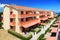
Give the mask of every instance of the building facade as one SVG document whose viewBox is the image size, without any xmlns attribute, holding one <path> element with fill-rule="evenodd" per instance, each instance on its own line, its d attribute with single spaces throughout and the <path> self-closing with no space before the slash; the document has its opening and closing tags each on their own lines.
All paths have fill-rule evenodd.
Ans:
<svg viewBox="0 0 60 40">
<path fill-rule="evenodd" d="M 21 33 L 25 31 L 26 30 L 27 31 L 32 27 L 34 27 L 34 25 L 40 25 L 41 23 L 41 21 L 45 21 L 51 18 L 54 18 L 55 16 L 54 12 L 52 11 L 44 10 L 32 8 L 20 6 L 6 5 L 4 6 L 3 17 L 3 28 L 6 30 L 11 29 L 16 32 L 19 33 Z"/>
</svg>

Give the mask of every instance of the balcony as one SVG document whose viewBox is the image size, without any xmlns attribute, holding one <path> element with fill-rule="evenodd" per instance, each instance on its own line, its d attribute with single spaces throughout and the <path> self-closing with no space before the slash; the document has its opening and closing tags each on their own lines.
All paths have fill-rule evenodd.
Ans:
<svg viewBox="0 0 60 40">
<path fill-rule="evenodd" d="M 17 24 L 14 22 L 10 22 L 11 27 L 12 26 L 15 26 Z"/>
<path fill-rule="evenodd" d="M 45 17 L 41 17 L 40 20 L 47 20 L 48 18 L 46 15 Z"/>
<path fill-rule="evenodd" d="M 32 20 L 25 22 L 18 23 L 22 25 L 20 26 L 24 26 L 22 27 L 26 28 L 30 27 L 38 23 L 40 23 L 40 20 L 38 19 L 34 19 L 36 20 Z"/>
<path fill-rule="evenodd" d="M 10 14 L 10 18 L 15 18 L 16 16 L 16 14 Z"/>
<path fill-rule="evenodd" d="M 47 16 L 49 18 L 53 18 L 51 16 Z"/>
<path fill-rule="evenodd" d="M 33 17 L 39 15 L 37 14 L 19 14 L 18 17 L 21 18 Z"/>
</svg>

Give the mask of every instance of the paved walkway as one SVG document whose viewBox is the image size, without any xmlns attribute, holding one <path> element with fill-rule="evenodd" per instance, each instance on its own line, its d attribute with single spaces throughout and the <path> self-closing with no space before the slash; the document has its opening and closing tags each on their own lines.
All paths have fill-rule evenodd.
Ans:
<svg viewBox="0 0 60 40">
<path fill-rule="evenodd" d="M 8 33 L 7 31 L 3 30 L 0 29 L 0 40 L 20 40 L 20 39 Z"/>
<path fill-rule="evenodd" d="M 38 34 L 33 35 L 33 37 L 29 40 L 37 40 L 40 35 L 45 33 L 45 32 L 50 26 L 56 19 L 54 19 L 51 21 L 52 22 L 48 24 L 43 28 L 41 30 Z"/>
</svg>

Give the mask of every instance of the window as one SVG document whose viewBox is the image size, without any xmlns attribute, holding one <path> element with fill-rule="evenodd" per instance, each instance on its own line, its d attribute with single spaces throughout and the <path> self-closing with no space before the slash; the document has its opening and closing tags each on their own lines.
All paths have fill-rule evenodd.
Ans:
<svg viewBox="0 0 60 40">
<path fill-rule="evenodd" d="M 14 12 L 10 11 L 10 15 L 11 14 Z"/>
<path fill-rule="evenodd" d="M 10 29 L 13 29 L 13 26 L 10 26 Z"/>
<path fill-rule="evenodd" d="M 46 15 L 49 16 L 51 15 Z"/>
<path fill-rule="evenodd" d="M 29 18 L 26 18 L 26 21 L 29 21 Z"/>
<path fill-rule="evenodd" d="M 36 19 L 36 17 L 33 18 Z"/>
<path fill-rule="evenodd" d="M 43 16 L 40 16 L 40 18 L 45 17 L 45 15 L 41 15 Z"/>
<path fill-rule="evenodd" d="M 56 35 L 55 31 L 54 33 L 53 31 L 51 34 L 51 37 L 55 37 Z"/>
<path fill-rule="evenodd" d="M 25 19 L 21 18 L 21 22 L 24 22 L 24 20 Z"/>
<path fill-rule="evenodd" d="M 36 14 L 36 12 L 33 13 Z"/>
<path fill-rule="evenodd" d="M 12 22 L 16 20 L 14 18 L 10 18 L 10 22 Z"/>
<path fill-rule="evenodd" d="M 41 11 L 40 11 L 41 14 L 45 12 Z"/>
<path fill-rule="evenodd" d="M 28 14 L 28 11 L 26 11 L 26 14 Z"/>
<path fill-rule="evenodd" d="M 24 14 L 22 10 L 21 13 L 22 14 Z"/>
<path fill-rule="evenodd" d="M 15 31 L 15 26 L 10 26 L 10 29 L 14 31 Z"/>
<path fill-rule="evenodd" d="M 55 25 L 55 27 L 58 27 L 58 25 Z"/>
<path fill-rule="evenodd" d="M 49 13 L 51 12 L 46 12 Z"/>
</svg>

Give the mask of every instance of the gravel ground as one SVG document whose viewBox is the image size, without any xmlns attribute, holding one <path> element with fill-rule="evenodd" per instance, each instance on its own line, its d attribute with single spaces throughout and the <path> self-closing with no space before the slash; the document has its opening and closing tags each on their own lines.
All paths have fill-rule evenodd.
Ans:
<svg viewBox="0 0 60 40">
<path fill-rule="evenodd" d="M 7 31 L 3 30 L 0 29 L 0 40 L 22 40 L 8 33 Z"/>
</svg>

